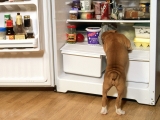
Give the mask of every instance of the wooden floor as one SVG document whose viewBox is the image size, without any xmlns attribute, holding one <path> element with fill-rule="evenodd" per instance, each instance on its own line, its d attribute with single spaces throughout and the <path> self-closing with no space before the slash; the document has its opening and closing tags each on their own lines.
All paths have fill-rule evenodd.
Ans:
<svg viewBox="0 0 160 120">
<path fill-rule="evenodd" d="M 108 114 L 106 115 L 102 115 L 100 114 L 101 104 L 101 96 L 92 95 L 77 93 L 70 92 L 66 93 L 59 93 L 55 92 L 50 89 L 42 89 L 38 88 L 33 90 L 25 89 L 16 89 L 0 88 L 0 120 L 160 120 L 160 100 L 157 102 L 156 106 L 151 106 L 138 104 L 136 101 L 127 100 L 123 100 L 123 108 L 126 112 L 126 114 L 121 116 L 117 115 L 115 112 L 114 104 L 115 102 L 115 98 L 109 98 Z"/>
</svg>

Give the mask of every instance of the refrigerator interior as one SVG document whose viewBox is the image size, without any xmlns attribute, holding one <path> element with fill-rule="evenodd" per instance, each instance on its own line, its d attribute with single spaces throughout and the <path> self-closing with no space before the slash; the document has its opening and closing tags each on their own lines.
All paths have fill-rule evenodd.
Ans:
<svg viewBox="0 0 160 120">
<path fill-rule="evenodd" d="M 55 83 L 57 87 L 57 91 L 61 92 L 74 91 L 102 95 L 102 87 L 104 71 L 100 77 L 96 77 L 77 74 L 70 73 L 64 71 L 64 63 L 67 63 L 71 65 L 74 62 L 78 64 L 78 59 L 76 59 L 69 63 L 69 60 L 66 62 L 63 61 L 64 57 L 63 55 L 71 55 L 75 54 L 75 56 L 82 56 L 80 55 L 87 56 L 98 55 L 104 57 L 106 56 L 101 45 L 88 45 L 87 42 L 72 44 L 66 44 L 66 40 L 67 24 L 73 24 L 77 26 L 77 29 L 82 27 L 86 28 L 87 27 L 101 27 L 101 23 L 105 21 L 103 20 L 69 20 L 69 12 L 71 5 L 72 0 L 68 0 L 64 2 L 63 0 L 52 2 L 53 9 L 55 6 L 55 19 L 56 29 L 55 27 L 56 33 L 56 44 L 54 44 L 55 52 L 54 50 L 55 66 Z M 130 99 L 134 99 L 138 102 L 143 104 L 147 104 L 154 105 L 159 95 L 159 89 L 158 91 L 156 97 L 154 93 L 157 88 L 155 88 L 155 80 L 156 82 L 155 73 L 155 61 L 156 53 L 154 47 L 156 40 L 155 36 L 156 32 L 150 32 L 151 46 L 146 48 L 137 48 L 133 45 L 133 41 L 132 36 L 130 38 L 132 45 L 133 50 L 129 54 L 129 67 L 127 75 L 126 88 L 127 89 L 124 97 Z M 152 12 L 157 11 L 156 8 L 152 8 L 151 14 L 151 20 L 131 20 L 133 21 L 127 20 L 123 21 L 119 20 L 108 20 L 104 22 L 109 23 L 118 23 L 122 22 L 130 24 L 131 23 L 150 23 L 150 27 L 152 31 L 155 31 L 153 29 L 156 25 L 156 19 L 152 19 L 157 15 Z M 116 89 L 113 87 L 108 94 L 110 96 L 117 96 Z M 152 5 L 156 5 L 156 1 L 150 4 Z M 84 63 L 83 67 L 89 65 Z M 71 69 L 75 69 L 73 66 Z M 143 2 L 148 2 L 147 0 Z M 123 32 L 123 30 L 119 32 Z M 119 26 L 122 27 L 124 26 Z"/>
<path fill-rule="evenodd" d="M 11 2 L 5 1 L 7 2 L 1 2 L 0 5 L 0 27 L 4 27 L 5 26 L 4 21 L 4 15 L 6 14 L 10 14 L 13 21 L 14 28 L 15 26 L 17 12 L 21 14 L 23 19 L 24 14 L 25 15 L 30 15 L 32 29 L 34 34 L 34 38 L 33 39 L 11 40 L 0 40 L 0 73 L 1 71 L 0 80 L 1 86 L 8 86 L 22 86 L 49 86 L 54 85 L 53 77 L 54 79 L 53 67 L 49 67 L 53 65 L 52 44 L 51 45 L 52 41 L 51 30 L 52 32 L 51 23 L 51 12 L 50 3 L 43 0 L 26 0 L 28 1 Z"/>
</svg>

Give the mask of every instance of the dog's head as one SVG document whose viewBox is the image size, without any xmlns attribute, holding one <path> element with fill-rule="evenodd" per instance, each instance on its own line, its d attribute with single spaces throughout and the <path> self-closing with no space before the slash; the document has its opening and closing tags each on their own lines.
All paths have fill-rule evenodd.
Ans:
<svg viewBox="0 0 160 120">
<path fill-rule="evenodd" d="M 112 42 L 112 40 L 116 39 L 116 40 L 124 45 L 127 49 L 128 50 L 132 50 L 130 41 L 127 39 L 125 35 L 119 33 L 115 30 L 112 30 L 104 32 L 101 36 L 102 41 L 104 50 L 105 50 L 106 53 L 108 49 L 108 48 Z"/>
</svg>

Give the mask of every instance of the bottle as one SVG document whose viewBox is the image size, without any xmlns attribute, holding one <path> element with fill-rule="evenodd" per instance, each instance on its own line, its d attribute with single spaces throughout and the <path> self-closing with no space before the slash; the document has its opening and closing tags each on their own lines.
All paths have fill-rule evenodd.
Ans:
<svg viewBox="0 0 160 120">
<path fill-rule="evenodd" d="M 14 40 L 15 36 L 14 37 L 15 34 L 13 30 L 13 20 L 7 20 L 6 23 L 6 40 Z"/>
<path fill-rule="evenodd" d="M 122 5 L 119 5 L 118 10 L 118 19 L 121 20 L 123 19 L 123 10 Z"/>
<path fill-rule="evenodd" d="M 30 19 L 30 15 L 25 15 L 24 18 L 24 28 L 26 36 L 26 38 L 31 38 L 31 34 L 32 36 L 32 38 L 34 38 L 33 35 L 34 37 L 33 32 L 31 25 Z"/>
<path fill-rule="evenodd" d="M 21 39 L 25 39 L 25 32 L 23 26 L 22 17 L 19 12 L 18 14 L 17 12 L 16 20 L 15 33 L 15 39 L 19 39 L 17 40 Z"/>
<path fill-rule="evenodd" d="M 67 43 L 76 43 L 76 26 L 74 25 L 68 25 L 67 28 L 68 28 L 67 39 Z"/>
<path fill-rule="evenodd" d="M 11 18 L 10 14 L 5 14 L 4 17 L 4 23 L 5 25 L 4 26 L 6 27 L 6 21 L 10 19 L 11 19 Z"/>
<path fill-rule="evenodd" d="M 6 40 L 6 27 L 0 27 L 0 40 Z"/>
</svg>

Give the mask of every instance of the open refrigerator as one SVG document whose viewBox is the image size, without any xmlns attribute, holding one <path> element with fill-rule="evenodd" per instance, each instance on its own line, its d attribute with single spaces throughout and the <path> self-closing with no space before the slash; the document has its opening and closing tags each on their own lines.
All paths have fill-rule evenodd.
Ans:
<svg viewBox="0 0 160 120">
<path fill-rule="evenodd" d="M 55 91 L 62 92 L 72 91 L 100 95 L 102 94 L 102 88 L 104 72 L 102 71 L 105 69 L 104 65 L 106 64 L 104 60 L 105 54 L 101 45 L 88 45 L 87 42 L 72 44 L 66 44 L 66 38 L 67 24 L 73 24 L 80 26 L 101 25 L 101 23 L 150 23 L 150 48 L 139 48 L 133 47 L 133 50 L 129 54 L 129 65 L 126 84 L 126 92 L 124 98 L 133 99 L 142 104 L 155 105 L 160 93 L 160 83 L 159 79 L 160 63 L 159 65 L 160 49 L 158 46 L 160 45 L 159 26 L 159 17 L 158 12 L 160 8 L 156 7 L 160 5 L 160 1 L 156 0 L 154 1 L 150 1 L 150 20 L 80 20 L 82 19 L 74 20 L 69 20 L 69 11 L 71 7 L 72 0 L 33 0 L 26 0 L 28 1 L 16 2 L 6 2 L 0 3 L 0 25 L 4 27 L 4 14 L 9 13 L 12 15 L 13 21 L 18 11 L 23 15 L 30 15 L 32 20 L 32 25 L 35 36 L 35 38 L 28 41 L 27 40 L 5 41 L 0 41 L 0 74 L 0 87 L 54 87 Z M 109 91 L 108 96 L 117 96 L 116 90 L 114 87 Z M 97 72 L 98 69 L 100 71 L 100 75 L 94 76 Z M 75 74 L 71 73 L 70 71 L 76 71 L 79 73 Z M 87 68 L 91 69 L 91 73 Z"/>
</svg>

